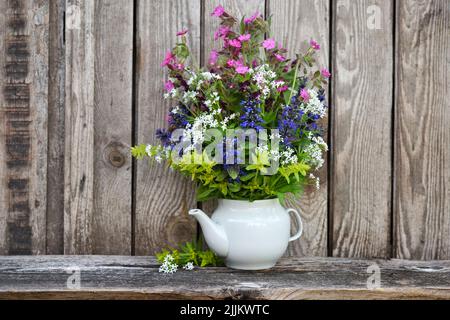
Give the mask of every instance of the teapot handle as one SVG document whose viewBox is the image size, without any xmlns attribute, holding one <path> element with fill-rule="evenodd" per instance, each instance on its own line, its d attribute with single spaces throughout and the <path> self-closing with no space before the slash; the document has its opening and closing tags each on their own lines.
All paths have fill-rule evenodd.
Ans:
<svg viewBox="0 0 450 320">
<path fill-rule="evenodd" d="M 288 210 L 287 208 L 287 213 L 293 212 L 295 215 L 296 219 L 298 223 L 298 229 L 297 233 L 293 236 L 289 238 L 289 242 L 296 240 L 300 238 L 303 232 L 303 225 L 300 214 L 299 213 L 296 209 L 290 208 Z"/>
</svg>

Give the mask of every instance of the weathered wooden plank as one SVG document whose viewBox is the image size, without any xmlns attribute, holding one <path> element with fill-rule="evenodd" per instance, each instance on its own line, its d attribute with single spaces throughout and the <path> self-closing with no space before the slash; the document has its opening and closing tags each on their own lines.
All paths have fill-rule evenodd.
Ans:
<svg viewBox="0 0 450 320">
<path fill-rule="evenodd" d="M 320 66 L 329 68 L 328 54 L 329 50 L 329 19 L 330 12 L 328 0 L 310 0 L 306 1 L 286 0 L 270 0 L 268 16 L 272 16 L 272 36 L 279 41 L 289 50 L 290 57 L 294 58 L 296 53 L 306 51 L 309 45 L 309 40 L 314 39 L 321 44 L 321 49 L 317 56 L 317 62 Z M 288 205 L 299 210 L 304 221 L 304 230 L 302 238 L 298 241 L 290 243 L 288 250 L 288 255 L 301 256 L 326 256 L 327 252 L 328 226 L 327 228 L 328 202 L 327 162 L 315 175 L 319 177 L 321 182 L 319 191 L 313 186 L 308 186 L 300 199 L 287 201 Z M 322 120 L 322 126 L 326 129 L 324 133 L 324 139 L 327 140 L 328 128 L 328 117 Z"/>
<path fill-rule="evenodd" d="M 8 194 L 6 191 L 6 181 L 7 169 L 6 164 L 7 158 L 5 138 L 6 137 L 5 116 L 6 114 L 3 109 L 4 103 L 4 95 L 3 91 L 0 95 L 0 173 L 0 181 L 1 185 L 0 190 L 0 255 L 4 255 L 8 253 L 7 242 L 8 199 Z M 3 1 L 0 4 L 0 52 L 6 52 L 6 37 L 7 33 L 6 22 L 6 14 L 7 2 Z M 6 63 L 6 54 L 0 54 L 0 65 L 3 69 Z M 3 90 L 4 73 L 2 72 L 0 76 L 2 89 Z"/>
<path fill-rule="evenodd" d="M 420 1 L 402 0 L 398 2 L 397 19 L 397 51 L 396 106 L 396 147 L 395 176 L 396 180 L 395 199 L 395 256 L 410 259 L 450 259 L 450 106 L 448 96 L 450 89 L 450 8 L 448 1 Z"/>
<path fill-rule="evenodd" d="M 155 134 L 156 129 L 164 127 L 166 116 L 171 105 L 163 99 L 163 81 L 166 76 L 166 71 L 161 67 L 161 63 L 167 51 L 174 46 L 176 39 L 176 32 L 182 29 L 190 29 L 187 36 L 192 55 L 198 64 L 200 55 L 200 0 L 190 1 L 181 0 L 159 1 L 154 0 L 150 1 L 139 0 L 137 4 L 136 83 L 137 143 L 147 143 L 154 144 L 158 143 Z M 144 161 L 137 163 L 135 183 L 135 248 L 136 254 L 147 254 L 159 250 L 162 246 L 192 239 L 196 233 L 196 222 L 188 216 L 188 209 L 196 207 L 194 185 L 176 173 L 168 170 L 163 165 L 151 164 Z"/>
<path fill-rule="evenodd" d="M 334 37 L 333 52 L 333 103 L 334 117 L 333 130 L 334 152 L 332 189 L 333 239 L 333 255 L 353 257 L 390 257 L 391 170 L 393 75 L 393 25 L 392 21 L 393 7 L 392 2 L 382 1 L 351 1 L 335 0 L 334 4 L 333 17 L 334 24 L 332 33 Z"/>
<path fill-rule="evenodd" d="M 95 51 L 95 65 L 96 69 L 95 80 L 95 130 L 94 139 L 95 145 L 94 168 L 95 176 L 94 183 L 93 240 L 94 252 L 104 254 L 131 254 L 131 213 L 132 192 L 131 181 L 132 177 L 130 148 L 132 140 L 132 96 L 133 74 L 133 48 L 134 10 L 132 1 L 113 0 L 95 1 L 96 22 L 95 33 L 96 44 Z"/>
<path fill-rule="evenodd" d="M 64 98 L 65 76 L 65 56 L 64 33 L 64 22 L 65 0 L 51 0 L 49 3 L 49 65 L 48 104 L 48 147 L 47 198 L 46 235 L 46 254 L 62 254 L 64 251 L 64 193 L 60 191 L 64 189 Z"/>
<path fill-rule="evenodd" d="M 94 23 L 95 6 L 93 1 L 86 1 L 66 0 L 66 46 L 65 127 L 64 216 L 64 250 L 65 254 L 86 253 L 92 252 L 92 226 L 91 221 L 93 209 L 94 161 L 94 85 L 95 79 L 94 52 L 95 48 Z"/>
<path fill-rule="evenodd" d="M 0 79 L 2 90 L 0 101 L 0 119 L 2 152 L 0 170 L 0 197 L 2 204 L 0 204 L 0 252 L 10 254 L 45 254 L 46 216 L 46 194 L 47 150 L 48 52 L 48 15 L 49 9 L 47 1 L 42 0 L 33 2 L 18 0 L 2 2 L 0 15 L 2 60 Z"/>
<path fill-rule="evenodd" d="M 0 257 L 0 299 L 109 299 L 113 298 L 132 299 L 369 299 L 450 299 L 450 261 L 358 260 L 335 258 L 293 258 L 281 260 L 274 269 L 254 272 L 237 271 L 225 268 L 197 268 L 193 271 L 179 271 L 172 275 L 158 273 L 158 265 L 153 257 L 87 256 L 40 256 L 38 257 Z M 80 288 L 67 288 L 68 279 L 75 271 L 79 272 Z M 380 282 L 377 288 L 373 287 L 374 270 L 379 270 Z"/>
<path fill-rule="evenodd" d="M 84 253 L 127 254 L 131 253 L 131 161 L 128 148 L 131 144 L 132 94 L 133 4 L 115 0 L 103 1 L 67 1 L 67 7 L 70 15 L 66 33 L 67 44 L 66 121 L 66 144 L 65 253 Z M 80 20 L 75 16 L 80 12 Z"/>
</svg>

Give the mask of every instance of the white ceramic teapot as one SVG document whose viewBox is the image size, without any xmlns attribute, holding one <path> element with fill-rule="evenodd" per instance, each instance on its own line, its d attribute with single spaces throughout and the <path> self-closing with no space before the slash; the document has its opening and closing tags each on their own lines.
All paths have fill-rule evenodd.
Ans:
<svg viewBox="0 0 450 320">
<path fill-rule="evenodd" d="M 231 268 L 249 270 L 255 270 L 271 268 L 285 252 L 289 242 L 300 238 L 303 228 L 301 218 L 297 210 L 283 208 L 277 199 L 270 199 L 251 202 L 236 200 L 219 200 L 219 205 L 210 219 L 203 211 L 196 209 L 190 210 L 189 214 L 195 217 L 200 224 L 207 244 L 218 256 L 225 258 L 226 265 Z M 294 236 L 290 237 L 290 212 L 294 213 L 298 223 L 299 229 Z"/>
</svg>

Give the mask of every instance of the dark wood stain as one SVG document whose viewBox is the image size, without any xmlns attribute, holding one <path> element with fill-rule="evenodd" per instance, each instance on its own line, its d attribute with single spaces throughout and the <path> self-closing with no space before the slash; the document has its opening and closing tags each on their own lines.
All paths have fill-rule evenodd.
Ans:
<svg viewBox="0 0 450 320">
<path fill-rule="evenodd" d="M 6 133 L 4 137 L 4 142 L 6 149 L 6 156 L 7 178 L 5 182 L 8 195 L 8 212 L 6 229 L 7 237 L 8 253 L 14 255 L 32 254 L 32 229 L 30 219 L 31 214 L 29 189 L 30 181 L 30 159 L 32 152 L 30 128 L 32 124 L 30 117 L 30 83 L 26 83 L 29 72 L 29 59 L 30 53 L 28 47 L 29 37 L 22 35 L 27 25 L 27 18 L 24 1 L 8 0 L 7 27 L 9 35 L 6 41 L 6 53 L 4 69 L 5 79 L 3 85 L 3 92 L 5 103 L 3 110 L 5 115 Z"/>
</svg>

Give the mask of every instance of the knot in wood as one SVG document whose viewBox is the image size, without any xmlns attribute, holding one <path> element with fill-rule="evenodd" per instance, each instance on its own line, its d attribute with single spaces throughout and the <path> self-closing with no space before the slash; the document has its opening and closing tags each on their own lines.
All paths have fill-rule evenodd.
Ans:
<svg viewBox="0 0 450 320">
<path fill-rule="evenodd" d="M 119 151 L 115 149 L 116 150 L 112 150 L 109 154 L 109 160 L 111 164 L 115 167 L 119 168 L 123 166 L 125 163 L 125 156 Z"/>
</svg>

